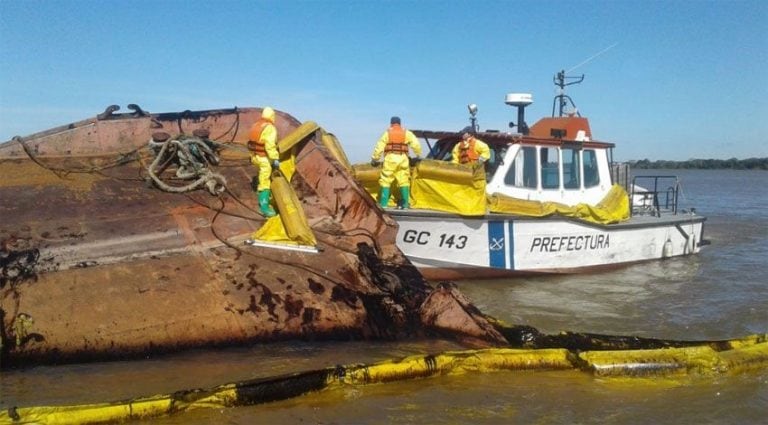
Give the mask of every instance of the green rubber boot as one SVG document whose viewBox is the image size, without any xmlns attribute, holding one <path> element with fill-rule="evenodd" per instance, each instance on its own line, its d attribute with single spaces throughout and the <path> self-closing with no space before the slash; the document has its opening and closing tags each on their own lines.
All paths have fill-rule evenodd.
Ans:
<svg viewBox="0 0 768 425">
<path fill-rule="evenodd" d="M 267 189 L 267 190 L 258 191 L 259 195 L 259 203 L 260 209 L 262 213 L 265 217 L 272 217 L 276 215 L 276 213 L 270 204 L 270 200 L 271 190 Z"/>
<path fill-rule="evenodd" d="M 401 203 L 399 208 L 402 209 L 409 209 L 410 207 L 410 188 L 411 187 L 407 186 L 406 187 L 402 187 L 400 188 L 401 198 Z"/>
<path fill-rule="evenodd" d="M 390 196 L 390 189 L 391 188 L 387 187 L 386 188 L 382 187 L 380 192 L 379 203 L 382 208 L 386 208 L 388 204 Z"/>
</svg>

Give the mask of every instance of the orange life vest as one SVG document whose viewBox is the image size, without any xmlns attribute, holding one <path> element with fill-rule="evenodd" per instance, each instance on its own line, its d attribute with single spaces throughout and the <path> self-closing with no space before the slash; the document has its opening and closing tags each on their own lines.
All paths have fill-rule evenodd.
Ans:
<svg viewBox="0 0 768 425">
<path fill-rule="evenodd" d="M 250 131 L 248 145 L 248 149 L 260 156 L 267 156 L 266 148 L 264 144 L 261 140 L 261 136 L 266 127 L 273 124 L 267 120 L 262 118 L 253 124 Z"/>
<path fill-rule="evenodd" d="M 466 144 L 461 141 L 459 143 L 459 162 L 462 164 L 472 163 L 476 162 L 479 156 L 475 149 L 475 145 L 476 139 L 471 136 Z"/>
<path fill-rule="evenodd" d="M 388 142 L 385 148 L 384 153 L 408 153 L 409 146 L 406 142 L 406 130 L 399 125 L 395 124 L 388 129 Z"/>
</svg>

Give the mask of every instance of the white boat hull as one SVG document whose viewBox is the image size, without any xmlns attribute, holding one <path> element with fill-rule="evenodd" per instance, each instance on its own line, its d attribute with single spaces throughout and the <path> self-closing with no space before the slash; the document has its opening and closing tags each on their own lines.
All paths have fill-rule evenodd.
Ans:
<svg viewBox="0 0 768 425">
<path fill-rule="evenodd" d="M 672 215 L 660 217 L 635 217 L 624 223 L 609 225 L 597 225 L 569 218 L 536 218 L 502 215 L 490 215 L 474 218 L 423 211 L 397 211 L 392 214 L 399 224 L 397 244 L 428 279 L 454 279 L 536 273 L 566 273 L 613 267 L 624 264 L 698 253 L 701 245 L 704 217 L 693 215 Z"/>
</svg>

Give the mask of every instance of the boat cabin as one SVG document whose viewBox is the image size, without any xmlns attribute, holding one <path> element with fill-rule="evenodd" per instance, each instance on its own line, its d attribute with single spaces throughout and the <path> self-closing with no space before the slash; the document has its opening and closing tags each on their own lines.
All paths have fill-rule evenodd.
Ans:
<svg viewBox="0 0 768 425">
<path fill-rule="evenodd" d="M 587 119 L 579 116 L 543 118 L 527 130 L 528 134 L 506 133 L 492 131 L 474 132 L 468 127 L 465 131 L 472 132 L 474 136 L 488 144 L 492 155 L 485 165 L 487 178 L 486 190 L 489 195 L 496 193 L 527 200 L 559 202 L 570 206 L 581 203 L 598 204 L 612 187 L 610 156 L 614 144 L 591 140 L 591 131 Z M 428 159 L 450 161 L 452 148 L 459 142 L 464 132 L 441 132 L 414 130 L 416 136 L 426 139 L 429 150 Z M 433 145 L 429 140 L 437 140 Z"/>
</svg>

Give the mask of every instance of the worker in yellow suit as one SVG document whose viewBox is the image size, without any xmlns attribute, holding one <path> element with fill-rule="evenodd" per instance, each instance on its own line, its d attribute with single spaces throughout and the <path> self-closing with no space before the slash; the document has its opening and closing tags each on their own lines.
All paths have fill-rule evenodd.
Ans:
<svg viewBox="0 0 768 425">
<path fill-rule="evenodd" d="M 271 192 L 270 188 L 271 180 L 271 173 L 273 169 L 278 169 L 280 164 L 279 159 L 279 154 L 277 148 L 277 140 L 278 136 L 275 124 L 275 112 L 273 108 L 269 107 L 265 107 L 262 112 L 261 117 L 251 128 L 249 136 L 248 148 L 251 154 L 251 163 L 258 168 L 258 197 L 260 210 L 264 216 L 271 217 L 276 215 L 275 211 L 270 205 L 270 200 Z"/>
<path fill-rule="evenodd" d="M 401 127 L 400 117 L 391 117 L 389 130 L 385 131 L 377 143 L 372 156 L 371 165 L 376 166 L 381 165 L 380 158 L 384 152 L 384 161 L 379 177 L 380 193 L 379 202 L 382 208 L 386 207 L 389 200 L 391 183 L 396 179 L 401 195 L 401 201 L 397 208 L 404 209 L 410 208 L 410 168 L 409 147 L 419 160 L 421 155 L 421 146 L 415 135 L 410 131 Z"/>
<path fill-rule="evenodd" d="M 458 164 L 474 165 L 478 163 L 484 163 L 490 159 L 490 151 L 489 147 L 486 143 L 470 134 L 465 132 L 462 136 L 461 140 L 454 147 L 452 151 L 452 162 Z"/>
</svg>

